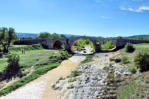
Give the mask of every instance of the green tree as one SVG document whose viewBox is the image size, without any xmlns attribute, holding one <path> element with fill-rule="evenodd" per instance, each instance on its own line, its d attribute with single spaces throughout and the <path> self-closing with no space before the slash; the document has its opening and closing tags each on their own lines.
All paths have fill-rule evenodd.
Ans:
<svg viewBox="0 0 149 99">
<path fill-rule="evenodd" d="M 57 33 L 53 33 L 51 37 L 52 39 L 56 39 L 61 37 L 57 34 Z"/>
<path fill-rule="evenodd" d="M 38 38 L 51 38 L 51 34 L 48 32 L 41 32 L 38 36 Z"/>
<path fill-rule="evenodd" d="M 15 30 L 13 28 L 9 28 L 4 27 L 0 28 L 0 45 L 2 45 L 3 49 L 3 53 L 8 53 L 8 47 L 9 49 L 11 42 L 12 44 L 12 41 L 17 39 L 17 37 L 15 33 Z"/>
<path fill-rule="evenodd" d="M 60 38 L 64 38 L 67 37 L 63 34 L 59 35 L 62 37 Z"/>
</svg>

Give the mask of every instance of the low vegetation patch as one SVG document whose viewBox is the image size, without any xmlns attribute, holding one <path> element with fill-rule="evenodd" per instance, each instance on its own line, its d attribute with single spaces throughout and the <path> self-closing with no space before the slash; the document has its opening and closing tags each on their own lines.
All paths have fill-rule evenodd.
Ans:
<svg viewBox="0 0 149 99">
<path fill-rule="evenodd" d="M 85 60 L 82 61 L 81 64 L 84 64 L 88 62 L 91 62 L 94 56 L 93 54 L 91 55 L 87 55 L 85 59 Z"/>
<path fill-rule="evenodd" d="M 149 53 L 145 51 L 141 51 L 137 52 L 137 53 L 134 59 L 135 66 L 140 69 L 141 72 L 146 71 L 148 71 L 149 69 Z"/>
<path fill-rule="evenodd" d="M 82 39 L 79 39 L 75 42 L 73 46 L 73 50 L 81 51 L 84 47 L 85 48 L 86 45 L 88 45 L 92 48 L 92 52 L 96 51 L 95 50 L 95 46 L 94 45 L 90 40 L 81 38 Z"/>
<path fill-rule="evenodd" d="M 129 63 L 129 60 L 127 56 L 122 56 L 121 61 L 122 64 L 126 64 Z"/>
<path fill-rule="evenodd" d="M 72 71 L 72 72 L 71 76 L 74 77 L 79 76 L 79 72 L 77 71 Z"/>
<path fill-rule="evenodd" d="M 106 41 L 102 44 L 101 45 L 101 49 L 104 49 L 102 50 L 107 49 L 111 49 L 115 47 L 115 44 L 111 41 Z"/>
<path fill-rule="evenodd" d="M 130 53 L 134 51 L 135 49 L 133 45 L 134 44 L 128 43 L 126 44 L 124 50 L 125 48 L 125 52 L 130 52 Z"/>
</svg>

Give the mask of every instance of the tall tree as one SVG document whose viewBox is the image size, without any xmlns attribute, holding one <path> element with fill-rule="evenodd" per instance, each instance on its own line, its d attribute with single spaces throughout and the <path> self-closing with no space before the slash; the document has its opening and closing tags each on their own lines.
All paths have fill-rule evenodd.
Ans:
<svg viewBox="0 0 149 99">
<path fill-rule="evenodd" d="M 53 33 L 52 35 L 52 39 L 56 39 L 61 37 L 57 34 L 57 33 Z"/>
<path fill-rule="evenodd" d="M 51 38 L 51 34 L 48 32 L 41 32 L 38 36 L 38 38 Z"/>
<path fill-rule="evenodd" d="M 67 37 L 63 34 L 59 35 L 62 37 L 60 38 L 65 38 Z"/>
<path fill-rule="evenodd" d="M 0 28 L 0 45 L 2 45 L 3 49 L 3 53 L 8 53 L 8 47 L 9 49 L 11 42 L 12 44 L 12 41 L 17 39 L 17 35 L 15 34 L 15 30 L 13 28 L 9 28 L 4 27 Z"/>
</svg>

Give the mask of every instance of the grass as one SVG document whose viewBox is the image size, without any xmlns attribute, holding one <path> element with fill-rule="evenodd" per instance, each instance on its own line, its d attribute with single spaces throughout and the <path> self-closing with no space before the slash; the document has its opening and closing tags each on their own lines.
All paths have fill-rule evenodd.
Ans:
<svg viewBox="0 0 149 99">
<path fill-rule="evenodd" d="M 122 86 L 119 88 L 119 90 L 118 90 L 118 96 L 117 96 L 117 99 L 134 99 L 132 97 L 136 90 L 136 82 L 133 80 L 129 82 L 129 84 L 127 86 Z M 134 98 L 135 99 L 135 98 Z"/>
<path fill-rule="evenodd" d="M 4 69 L 5 70 L 6 67 L 8 63 L 7 62 L 7 58 L 0 58 L 0 71 L 1 73 Z"/>
<path fill-rule="evenodd" d="M 91 62 L 94 56 L 93 54 L 91 55 L 87 55 L 85 59 L 85 60 L 82 61 L 81 64 L 85 64 L 86 63 Z"/>
<path fill-rule="evenodd" d="M 128 84 L 121 86 L 118 90 L 118 94 L 117 99 L 149 99 L 149 79 L 148 81 L 149 77 L 149 72 L 144 72 L 146 73 L 140 73 L 136 75 L 135 74 L 128 83 Z"/>
</svg>

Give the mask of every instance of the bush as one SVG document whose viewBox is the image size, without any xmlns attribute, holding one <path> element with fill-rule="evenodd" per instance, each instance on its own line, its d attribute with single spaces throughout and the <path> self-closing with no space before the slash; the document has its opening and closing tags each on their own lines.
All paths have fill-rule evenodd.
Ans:
<svg viewBox="0 0 149 99">
<path fill-rule="evenodd" d="M 73 76 L 71 77 L 74 77 L 79 76 L 79 72 L 75 71 L 73 71 L 71 75 Z"/>
<path fill-rule="evenodd" d="M 33 44 L 32 47 L 34 49 L 42 49 L 42 46 L 39 44 Z"/>
<path fill-rule="evenodd" d="M 140 69 L 141 72 L 149 70 L 149 53 L 148 53 L 145 51 L 140 51 L 135 55 L 134 60 L 135 66 Z"/>
<path fill-rule="evenodd" d="M 128 69 L 132 74 L 135 74 L 137 71 L 136 67 L 132 66 L 129 66 Z"/>
<path fill-rule="evenodd" d="M 10 55 L 8 57 L 8 66 L 7 66 L 5 71 L 4 72 L 5 79 L 9 79 L 18 75 L 18 73 L 20 77 L 21 76 L 20 73 L 20 68 L 19 63 L 20 57 L 18 55 L 14 54 Z"/>
<path fill-rule="evenodd" d="M 68 51 L 60 51 L 60 56 L 62 60 L 68 59 L 68 58 L 72 56 L 72 55 L 67 52 Z"/>
<path fill-rule="evenodd" d="M 125 52 L 133 52 L 135 49 L 131 43 L 128 43 L 126 44 L 124 50 L 125 48 Z"/>
<path fill-rule="evenodd" d="M 85 60 L 82 61 L 81 64 L 86 64 L 84 63 L 91 62 L 93 59 L 94 55 L 90 55 L 86 56 Z"/>
<path fill-rule="evenodd" d="M 111 49 L 115 47 L 115 44 L 111 41 L 106 41 L 102 44 L 101 45 L 101 49 Z"/>
<path fill-rule="evenodd" d="M 121 61 L 122 64 L 126 64 L 129 63 L 128 58 L 127 56 L 122 56 Z"/>
</svg>

